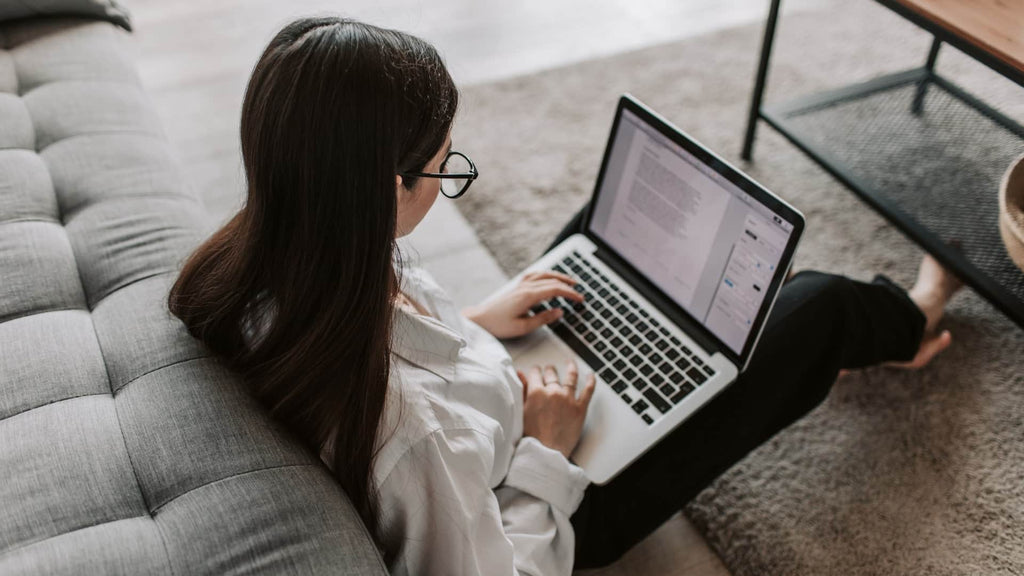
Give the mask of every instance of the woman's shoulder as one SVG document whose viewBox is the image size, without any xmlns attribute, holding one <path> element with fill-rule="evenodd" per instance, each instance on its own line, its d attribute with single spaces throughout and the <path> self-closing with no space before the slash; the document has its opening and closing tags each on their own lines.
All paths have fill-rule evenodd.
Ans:
<svg viewBox="0 0 1024 576">
<path fill-rule="evenodd" d="M 501 425 L 495 419 L 469 404 L 450 396 L 451 387 L 439 376 L 399 357 L 393 356 L 391 380 L 379 437 L 378 467 L 385 477 L 389 469 L 406 453 L 432 437 L 442 437 L 473 432 L 482 437 L 492 437 L 500 432 Z"/>
</svg>

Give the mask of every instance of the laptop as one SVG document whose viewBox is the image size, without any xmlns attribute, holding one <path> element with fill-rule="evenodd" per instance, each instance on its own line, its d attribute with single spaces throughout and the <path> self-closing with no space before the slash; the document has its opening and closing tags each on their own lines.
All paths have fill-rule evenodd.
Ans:
<svg viewBox="0 0 1024 576">
<path fill-rule="evenodd" d="M 566 310 L 561 320 L 521 338 L 504 342 L 518 370 L 550 363 L 563 372 L 567 358 L 576 358 L 582 383 L 593 372 L 598 380 L 579 444 L 570 457 L 595 484 L 605 484 L 729 385 L 746 368 L 791 262 L 805 223 L 801 213 L 688 136 L 628 94 L 620 98 L 583 231 L 568 238 L 499 289 L 492 298 L 511 289 L 530 271 L 555 270 L 574 277 L 586 301 L 577 304 L 561 297 L 535 306 L 534 313 L 556 306 Z"/>
</svg>

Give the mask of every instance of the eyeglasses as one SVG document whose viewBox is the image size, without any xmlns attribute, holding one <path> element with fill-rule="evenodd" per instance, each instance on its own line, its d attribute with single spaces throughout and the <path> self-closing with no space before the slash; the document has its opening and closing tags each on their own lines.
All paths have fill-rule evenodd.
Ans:
<svg viewBox="0 0 1024 576">
<path fill-rule="evenodd" d="M 455 151 L 449 151 L 441 165 L 441 173 L 404 172 L 400 175 L 404 177 L 424 177 L 441 179 L 441 193 L 447 197 L 453 199 L 460 197 L 467 191 L 473 180 L 477 178 L 479 173 L 474 163 L 463 153 Z"/>
</svg>

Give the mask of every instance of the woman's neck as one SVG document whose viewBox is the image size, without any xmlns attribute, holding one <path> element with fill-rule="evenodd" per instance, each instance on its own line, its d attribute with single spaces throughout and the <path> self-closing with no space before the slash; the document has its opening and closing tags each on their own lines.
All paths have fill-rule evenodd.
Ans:
<svg viewBox="0 0 1024 576">
<path fill-rule="evenodd" d="M 425 316 L 433 316 L 423 306 L 407 295 L 399 291 L 395 304 L 411 312 Z"/>
</svg>

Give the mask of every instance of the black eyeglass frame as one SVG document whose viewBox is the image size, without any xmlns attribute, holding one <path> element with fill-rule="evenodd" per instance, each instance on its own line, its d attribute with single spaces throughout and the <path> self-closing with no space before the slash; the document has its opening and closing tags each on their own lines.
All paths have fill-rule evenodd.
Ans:
<svg viewBox="0 0 1024 576">
<path fill-rule="evenodd" d="M 442 169 L 453 155 L 458 155 L 465 159 L 468 163 L 470 167 L 470 172 L 464 173 L 444 173 L 408 172 L 399 173 L 404 177 L 420 177 L 444 179 L 466 179 L 466 182 L 460 190 L 454 195 L 449 195 L 445 193 L 442 186 L 441 192 L 446 198 L 455 199 L 461 197 L 468 189 L 474 180 L 478 178 L 479 172 L 471 159 L 463 153 L 457 151 L 451 150 L 446 155 L 444 160 L 441 165 Z"/>
</svg>

